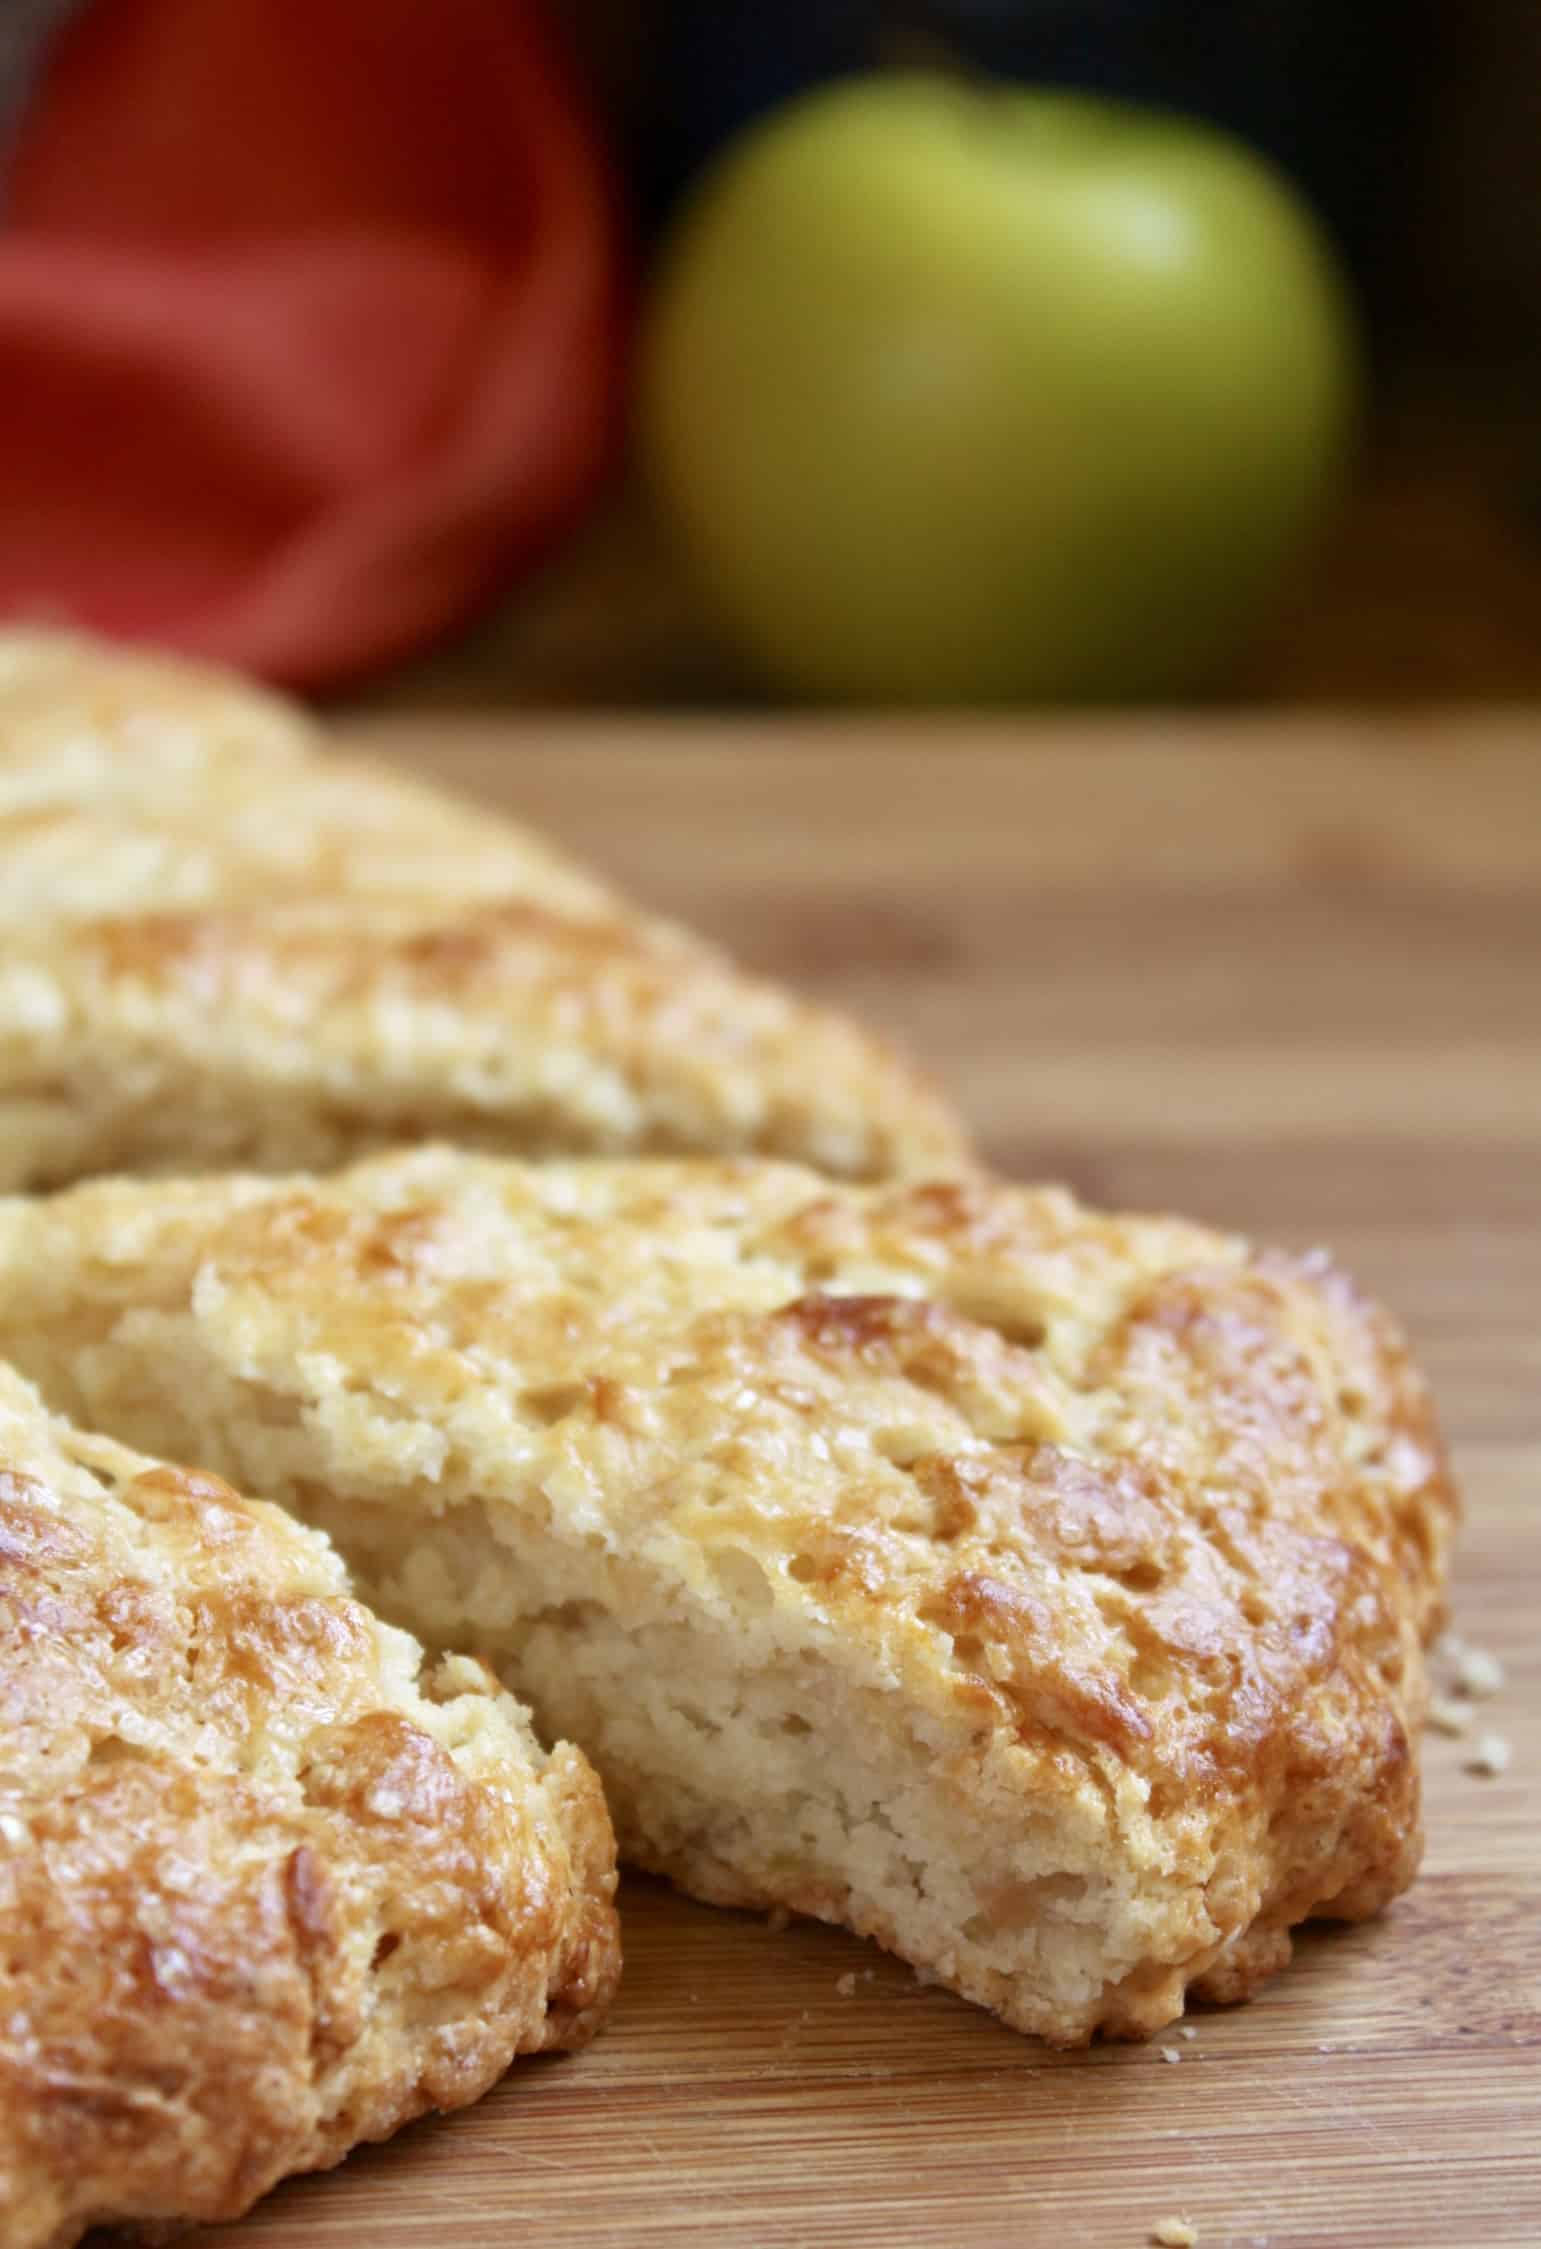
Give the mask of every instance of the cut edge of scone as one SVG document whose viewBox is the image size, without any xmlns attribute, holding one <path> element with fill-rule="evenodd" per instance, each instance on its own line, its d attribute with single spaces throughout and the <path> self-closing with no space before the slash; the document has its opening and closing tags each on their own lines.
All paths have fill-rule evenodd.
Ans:
<svg viewBox="0 0 1541 2249">
<path fill-rule="evenodd" d="M 473 1658 L 435 1657 L 362 1606 L 326 1538 L 204 1473 L 169 1466 L 51 1417 L 27 1382 L 0 1366 L 0 1681 L 8 1717 L 0 1802 L 0 2230 L 9 2249 L 65 2249 L 94 2224 L 151 2228 L 235 2218 L 285 2175 L 328 2167 L 422 2114 L 479 2099 L 518 2054 L 582 2046 L 603 2020 L 619 1974 L 613 1835 L 596 1776 L 574 1748 L 540 1749 L 526 1711 Z"/>
<path fill-rule="evenodd" d="M 1181 1222 L 1097 1217 L 1063 1194 L 968 1181 L 854 1190 L 775 1164 L 515 1166 L 431 1149 L 323 1180 L 106 1186 L 0 1212 L 0 1329 L 45 1381 L 109 1424 L 201 1451 L 330 1531 L 380 1606 L 434 1641 L 473 1645 L 601 1770 L 624 1853 L 712 1902 L 799 1909 L 871 1934 L 939 1981 L 1056 2043 L 1154 2032 L 1200 1996 L 1242 1998 L 1285 1962 L 1296 1922 L 1375 1913 L 1418 1865 L 1422 1640 L 1438 1621 L 1454 1504 L 1428 1396 L 1393 1328 L 1322 1263 L 1278 1258 Z"/>
</svg>

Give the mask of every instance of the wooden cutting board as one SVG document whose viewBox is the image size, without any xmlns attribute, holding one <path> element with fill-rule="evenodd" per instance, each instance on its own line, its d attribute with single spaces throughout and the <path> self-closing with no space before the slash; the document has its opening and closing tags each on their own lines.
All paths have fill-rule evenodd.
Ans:
<svg viewBox="0 0 1541 2249">
<path fill-rule="evenodd" d="M 1478 1714 L 1513 1750 L 1504 1778 L 1464 1771 L 1471 1744 L 1435 1737 L 1426 1746 L 1428 1857 L 1418 1886 L 1376 1927 L 1308 1934 L 1293 1969 L 1248 2009 L 1192 2017 L 1190 2037 L 1061 2057 L 1015 2035 L 842 1933 L 710 1911 L 640 1881 L 624 1892 L 627 1980 L 612 2027 L 586 2055 L 519 2067 L 487 2102 L 276 2194 L 233 2237 L 247 2249 L 491 2249 L 492 2244 L 1032 2245 L 1132 2249 L 1166 2216 L 1188 2216 L 1206 2249 L 1541 2244 L 1541 1664 L 1541 718 L 1525 715 L 1373 726 L 1324 720 L 1000 724 L 377 722 L 357 730 L 376 746 L 544 824 L 658 905 L 709 929 L 748 959 L 901 1032 L 952 1085 L 1003 1169 L 1063 1178 L 1097 1201 L 1168 1206 L 1298 1245 L 1327 1240 L 1403 1314 L 1436 1381 L 1471 1508 L 1456 1601 L 1461 1631 L 1503 1658 L 1507 1684 Z"/>
</svg>

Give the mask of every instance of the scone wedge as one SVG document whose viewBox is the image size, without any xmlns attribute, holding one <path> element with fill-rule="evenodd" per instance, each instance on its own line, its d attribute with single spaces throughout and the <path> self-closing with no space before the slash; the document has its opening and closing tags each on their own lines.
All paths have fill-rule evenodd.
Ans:
<svg viewBox="0 0 1541 2249">
<path fill-rule="evenodd" d="M 1372 1914 L 1409 1881 L 1417 1863 L 1421 1642 L 1438 1619 L 1453 1501 L 1427 1395 L 1392 1328 L 1321 1261 L 1292 1261 L 1176 1221 L 1097 1217 L 1063 1194 L 972 1183 L 837 1187 L 799 1168 L 755 1163 L 518 1165 L 431 1149 L 363 1164 L 332 1179 L 99 1183 L 41 1203 L 0 1205 L 0 1341 L 63 1407 L 142 1444 L 208 1461 L 330 1531 L 374 1602 L 432 1642 L 482 1653 L 557 1735 L 579 1741 L 603 1777 L 625 1854 L 711 1901 L 815 1913 L 870 1935 L 1013 2024 L 1061 2043 L 1158 2030 L 1199 1993 L 1240 1998 L 1286 1960 L 1298 1921 Z"/>
<path fill-rule="evenodd" d="M 426 2111 L 474 2101 L 520 2053 L 583 2044 L 604 2016 L 618 1972 L 613 1839 L 593 1770 L 570 1746 L 543 1754 L 520 1707 L 470 1658 L 433 1659 L 353 1599 L 338 1558 L 320 1535 L 202 1475 L 133 1453 L 49 1415 L 29 1384 L 0 1367 L 0 2235 L 7 2249 L 65 2249 L 98 2222 L 150 2228 L 235 2217 L 285 2174 L 326 2166 Z"/>
<path fill-rule="evenodd" d="M 333 754 L 300 714 L 234 680 L 64 637 L 0 633 L 0 1189 L 57 1185 L 98 1172 L 330 1166 L 389 1143 L 432 1137 L 520 1154 L 749 1151 L 796 1158 L 836 1174 L 875 1177 L 965 1164 L 966 1135 L 944 1103 L 877 1038 L 738 969 L 707 944 L 634 907 L 525 830 L 379 766 Z"/>
</svg>

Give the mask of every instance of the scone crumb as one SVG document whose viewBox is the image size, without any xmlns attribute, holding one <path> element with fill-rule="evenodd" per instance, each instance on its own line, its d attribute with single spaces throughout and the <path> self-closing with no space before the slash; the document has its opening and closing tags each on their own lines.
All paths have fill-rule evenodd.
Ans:
<svg viewBox="0 0 1541 2249">
<path fill-rule="evenodd" d="M 1478 1648 L 1468 1648 L 1463 1651 L 1457 1666 L 1455 1684 L 1458 1692 L 1473 1699 L 1485 1699 L 1497 1694 L 1504 1685 L 1504 1671 L 1500 1660 L 1489 1651 Z"/>
<path fill-rule="evenodd" d="M 1450 1695 L 1433 1695 L 1430 1700 L 1427 1715 L 1427 1724 L 1436 1731 L 1454 1737 L 1462 1736 L 1470 1729 L 1472 1714 L 1468 1704 Z"/>
<path fill-rule="evenodd" d="M 1192 2041 L 1196 2039 L 1198 2034 L 1195 2026 L 1184 2024 L 1178 2027 L 1178 2036 L 1186 2041 Z"/>
<path fill-rule="evenodd" d="M 1188 2220 L 1180 2216 L 1168 2216 L 1157 2222 L 1150 2235 L 1150 2241 L 1161 2249 L 1196 2249 L 1200 2238 L 1197 2228 Z"/>
<path fill-rule="evenodd" d="M 1170 2064 L 1178 2064 L 1182 2058 L 1180 2049 L 1175 2046 L 1163 2045 L 1159 2050 L 1161 2061 Z"/>
<path fill-rule="evenodd" d="M 1466 1771 L 1489 1777 L 1499 1777 L 1508 1770 L 1511 1762 L 1511 1746 L 1505 1738 L 1495 1733 L 1487 1732 L 1479 1735 L 1465 1764 Z"/>
<path fill-rule="evenodd" d="M 837 1979 L 836 1988 L 837 1993 L 843 1997 L 850 1997 L 854 1995 L 856 1988 L 856 1977 L 854 1972 L 846 1972 Z"/>
</svg>

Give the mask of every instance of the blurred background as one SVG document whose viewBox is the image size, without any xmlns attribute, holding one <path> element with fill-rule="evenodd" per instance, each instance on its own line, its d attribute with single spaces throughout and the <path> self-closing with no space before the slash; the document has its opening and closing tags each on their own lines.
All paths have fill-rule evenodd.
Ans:
<svg viewBox="0 0 1541 2249">
<path fill-rule="evenodd" d="M 1526 701 L 1541 694 L 1541 13 L 1531 0 L 1477 0 L 1459 9 L 1368 0 L 986 0 L 859 6 L 852 0 L 449 0 L 429 11 L 398 1 L 9 0 L 0 13 L 0 498 L 0 608 L 179 643 L 366 706 L 751 706 L 830 693 L 863 700 L 1225 699 L 1253 704 Z M 866 501 L 833 490 L 815 441 L 825 401 L 803 345 L 823 316 L 804 274 L 847 257 L 869 212 L 882 265 L 905 224 L 879 225 L 897 164 L 930 213 L 954 191 L 902 142 L 810 152 L 800 237 L 792 220 L 797 155 L 744 171 L 740 152 L 808 89 L 922 69 L 942 85 L 1068 88 L 1220 127 L 1284 177 L 1282 229 L 1309 211 L 1351 309 L 1336 328 L 1285 274 L 1242 384 L 1248 420 L 1231 518 L 1188 524 L 1180 484 L 1134 490 L 1162 449 L 1106 374 L 1109 329 L 1088 332 L 1073 433 L 1029 352 L 1000 429 L 928 374 L 952 451 L 942 492 L 923 420 L 904 422 L 871 529 L 849 566 L 882 591 L 885 524 L 936 521 L 937 604 L 949 599 L 946 508 L 1007 499 L 974 608 L 999 603 L 994 648 L 938 665 L 844 661 L 840 582 L 815 577 Z M 1210 277 L 1164 282 L 1160 334 L 1227 335 L 1227 253 L 1241 290 L 1273 245 L 1192 198 L 1182 143 L 1118 140 L 1023 159 L 1020 275 L 1009 244 L 980 288 L 982 332 L 1050 334 L 1073 379 L 1088 260 L 1076 168 L 1141 223 L 1208 227 Z M 1290 514 L 1257 600 L 1166 673 L 1088 654 L 1083 611 L 1104 607 L 1127 639 L 1162 574 L 1196 611 L 1273 508 Z M 995 220 L 960 219 L 926 253 L 944 272 L 928 344 L 968 342 L 976 242 Z M 1047 598 L 1033 575 L 1045 546 L 1077 660 L 993 661 L 1034 639 Z M 1193 400 L 1195 494 L 1228 438 L 1230 407 L 1204 373 Z M 871 364 L 884 399 L 914 338 L 873 285 Z M 1309 424 L 1291 351 L 1320 316 L 1329 398 Z M 769 297 L 780 306 L 778 408 L 720 370 L 763 364 Z M 1075 560 L 1078 525 L 1129 525 L 1130 570 Z M 921 564 L 867 635 L 923 640 Z M 800 526 L 756 522 L 755 461 L 779 445 L 776 488 Z M 1065 463 L 1050 517 L 1032 465 L 1041 452 Z M 813 657 L 798 642 L 819 605 L 833 620 Z M 840 367 L 862 364 L 870 338 L 844 326 Z M 1142 385 L 1179 394 L 1182 350 Z M 1062 227 L 1066 280 L 1043 244 Z M 1121 320 L 1119 265 L 1102 284 Z M 685 275 L 661 311 L 662 272 Z"/>
</svg>

